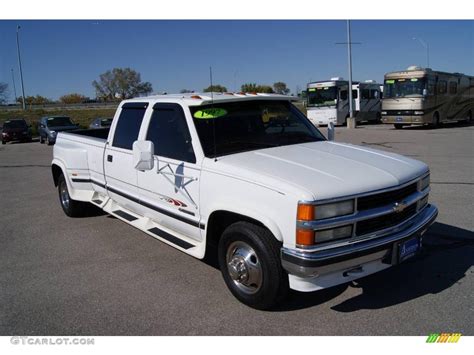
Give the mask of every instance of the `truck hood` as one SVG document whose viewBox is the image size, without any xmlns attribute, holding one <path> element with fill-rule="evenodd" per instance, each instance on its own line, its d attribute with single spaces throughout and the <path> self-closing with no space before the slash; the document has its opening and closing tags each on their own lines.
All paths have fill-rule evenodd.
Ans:
<svg viewBox="0 0 474 355">
<path fill-rule="evenodd" d="M 399 185 L 418 177 L 428 171 L 428 166 L 422 162 L 399 155 L 354 145 L 324 141 L 265 149 L 226 156 L 219 158 L 212 168 L 222 173 L 263 185 L 283 193 L 297 193 L 304 198 L 321 200 L 367 192 Z"/>
</svg>

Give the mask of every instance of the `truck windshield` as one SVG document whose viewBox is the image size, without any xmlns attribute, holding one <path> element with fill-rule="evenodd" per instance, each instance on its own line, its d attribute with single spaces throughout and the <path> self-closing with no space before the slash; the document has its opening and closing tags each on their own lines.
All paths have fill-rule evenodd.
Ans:
<svg viewBox="0 0 474 355">
<path fill-rule="evenodd" d="M 311 142 L 324 141 L 324 137 L 299 110 L 288 101 L 264 100 L 256 100 L 252 101 L 244 101 L 189 107 L 206 157 L 221 156 L 265 148 Z"/>
<path fill-rule="evenodd" d="M 426 81 L 424 78 L 404 78 L 402 79 L 389 79 L 385 80 L 384 89 L 384 97 L 388 98 L 409 97 L 421 97 L 423 94 L 423 89 L 425 89 Z"/>
<path fill-rule="evenodd" d="M 70 126 L 74 125 L 74 124 L 69 117 L 63 116 L 65 117 L 52 117 L 47 119 L 47 126 L 49 127 L 53 127 Z"/>
<path fill-rule="evenodd" d="M 337 97 L 336 86 L 328 87 L 309 88 L 307 92 L 307 100 L 308 98 L 307 106 L 311 107 L 312 106 L 324 106 L 335 105 L 335 101 Z"/>
</svg>

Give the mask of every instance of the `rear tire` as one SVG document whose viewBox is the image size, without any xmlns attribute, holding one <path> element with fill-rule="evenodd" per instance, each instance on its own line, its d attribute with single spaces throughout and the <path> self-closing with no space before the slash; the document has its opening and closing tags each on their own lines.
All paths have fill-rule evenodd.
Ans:
<svg viewBox="0 0 474 355">
<path fill-rule="evenodd" d="M 402 129 L 403 127 L 403 125 L 401 124 L 394 124 L 395 129 Z"/>
<path fill-rule="evenodd" d="M 53 143 L 50 141 L 48 135 L 46 138 L 46 142 L 48 146 L 52 145 Z"/>
<path fill-rule="evenodd" d="M 74 200 L 70 197 L 67 185 L 65 178 L 63 174 L 61 174 L 58 179 L 58 188 L 59 200 L 62 208 L 65 214 L 70 217 L 81 217 L 87 214 L 93 206 L 86 202 L 78 201 Z"/>
<path fill-rule="evenodd" d="M 281 266 L 280 251 L 281 245 L 267 228 L 243 221 L 232 224 L 226 228 L 220 239 L 218 249 L 218 261 L 225 283 L 233 295 L 241 302 L 253 308 L 264 310 L 273 308 L 283 301 L 287 295 L 289 288 L 288 275 Z"/>
<path fill-rule="evenodd" d="M 468 113 L 467 119 L 467 123 L 471 124 L 473 121 L 473 115 L 471 109 Z"/>
<path fill-rule="evenodd" d="M 6 143 L 7 142 L 2 140 L 2 145 L 5 145 Z"/>
</svg>

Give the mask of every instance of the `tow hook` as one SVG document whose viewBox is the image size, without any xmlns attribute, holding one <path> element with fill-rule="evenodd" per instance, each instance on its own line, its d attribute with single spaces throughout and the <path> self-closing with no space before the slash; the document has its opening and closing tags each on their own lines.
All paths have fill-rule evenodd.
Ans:
<svg viewBox="0 0 474 355">
<path fill-rule="evenodd" d="M 352 269 L 348 270 L 344 272 L 343 273 L 343 277 L 347 277 L 352 276 L 359 274 L 363 272 L 363 270 L 362 266 L 359 266 Z"/>
</svg>

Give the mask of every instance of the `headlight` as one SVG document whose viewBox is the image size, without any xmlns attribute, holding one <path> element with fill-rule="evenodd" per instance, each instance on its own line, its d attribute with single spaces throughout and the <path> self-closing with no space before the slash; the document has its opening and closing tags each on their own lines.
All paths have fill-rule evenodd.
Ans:
<svg viewBox="0 0 474 355">
<path fill-rule="evenodd" d="M 325 204 L 318 205 L 308 204 L 302 203 L 298 205 L 297 219 L 301 221 L 307 221 L 318 220 L 351 214 L 354 212 L 354 200 L 348 200 L 344 201 Z"/>
<path fill-rule="evenodd" d="M 58 133 L 55 131 L 50 131 L 49 133 L 54 136 L 55 135 Z"/>
<path fill-rule="evenodd" d="M 414 114 L 417 115 L 424 115 L 424 111 L 414 111 Z"/>
<path fill-rule="evenodd" d="M 429 174 L 423 178 L 419 181 L 418 186 L 419 191 L 423 191 L 424 190 L 428 187 L 429 187 L 430 183 L 430 174 Z"/>
<path fill-rule="evenodd" d="M 351 214 L 354 212 L 354 200 L 345 201 L 327 204 L 319 205 L 315 206 L 315 210 L 314 219 L 318 220 L 322 219 Z"/>
<path fill-rule="evenodd" d="M 350 238 L 352 235 L 352 225 L 345 226 L 329 229 L 316 231 L 307 229 L 297 229 L 296 236 L 296 244 L 301 247 L 311 246 L 316 244 L 328 242 L 341 239 Z"/>
<path fill-rule="evenodd" d="M 321 243 L 330 241 L 338 239 L 347 238 L 352 236 L 352 225 L 348 225 L 348 226 L 339 227 L 337 228 L 319 231 L 315 231 L 315 242 L 317 243 Z"/>
<path fill-rule="evenodd" d="M 386 111 L 382 111 L 381 114 L 382 115 L 387 115 L 387 112 Z"/>
<path fill-rule="evenodd" d="M 419 210 L 423 208 L 428 202 L 429 197 L 428 195 L 418 201 L 417 204 L 417 210 Z"/>
</svg>

